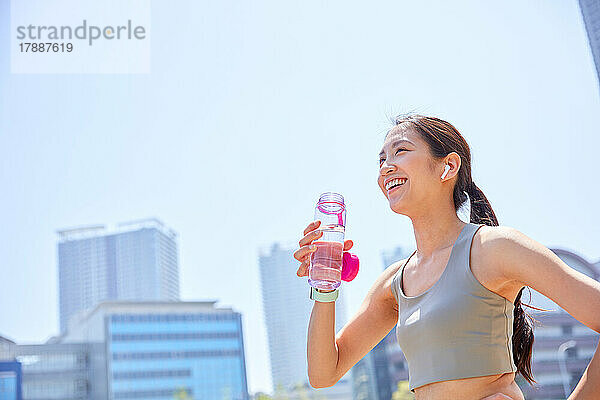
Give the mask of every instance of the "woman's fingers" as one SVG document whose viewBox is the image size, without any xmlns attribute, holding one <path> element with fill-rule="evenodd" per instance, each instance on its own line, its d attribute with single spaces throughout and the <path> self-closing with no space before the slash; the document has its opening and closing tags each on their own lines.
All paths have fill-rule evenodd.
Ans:
<svg viewBox="0 0 600 400">
<path fill-rule="evenodd" d="M 297 275 L 300 277 L 308 275 L 308 268 L 310 263 L 310 259 L 306 259 L 308 260 L 303 261 L 297 271 Z"/>
<path fill-rule="evenodd" d="M 293 257 L 297 260 L 301 262 L 300 266 L 297 271 L 297 275 L 301 277 L 309 274 L 307 272 L 310 262 L 310 257 L 313 252 L 316 251 L 316 245 L 311 244 L 312 241 L 322 236 L 322 232 L 317 230 L 316 230 L 320 224 L 320 220 L 316 220 L 308 224 L 308 225 L 303 232 L 304 236 L 299 242 L 300 248 L 294 252 Z"/>
<path fill-rule="evenodd" d="M 306 234 L 312 231 L 317 228 L 320 224 L 320 221 L 318 220 L 311 222 L 304 231 L 303 233 L 306 237 Z"/>
<path fill-rule="evenodd" d="M 317 246 L 311 242 L 323 236 L 323 232 L 317 229 L 320 225 L 321 221 L 317 220 L 308 224 L 303 232 L 304 236 L 299 242 L 300 248 L 294 252 L 293 257 L 301 263 L 297 271 L 297 275 L 300 277 L 308 275 L 308 270 L 310 263 L 310 259 L 312 255 L 316 250 Z M 353 240 L 345 240 L 344 242 L 343 251 L 349 251 L 353 246 Z"/>
<path fill-rule="evenodd" d="M 307 245 L 302 247 L 295 252 L 293 256 L 297 260 L 301 262 L 304 262 L 306 258 L 309 258 L 311 254 L 315 251 L 316 251 L 316 245 L 312 244 L 311 245 Z"/>
<path fill-rule="evenodd" d="M 321 237 L 323 234 L 323 232 L 318 230 L 314 230 L 305 235 L 299 242 L 299 246 L 301 247 L 309 244 L 314 240 Z"/>
<path fill-rule="evenodd" d="M 320 238 L 324 234 L 320 231 L 314 230 L 306 234 L 299 242 L 300 247 L 294 254 L 294 258 L 301 262 L 303 261 L 306 256 L 316 250 L 316 245 L 313 249 L 311 244 L 313 240 Z"/>
</svg>

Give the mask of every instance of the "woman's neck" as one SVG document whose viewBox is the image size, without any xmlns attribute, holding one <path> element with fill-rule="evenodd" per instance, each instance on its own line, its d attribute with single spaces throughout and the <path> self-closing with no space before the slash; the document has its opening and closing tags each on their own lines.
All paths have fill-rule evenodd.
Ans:
<svg viewBox="0 0 600 400">
<path fill-rule="evenodd" d="M 452 246 L 460 233 L 465 224 L 457 215 L 452 204 L 445 207 L 437 207 L 417 217 L 411 217 L 417 248 L 417 255 L 421 258 L 430 258 L 433 254 L 439 250 Z"/>
</svg>

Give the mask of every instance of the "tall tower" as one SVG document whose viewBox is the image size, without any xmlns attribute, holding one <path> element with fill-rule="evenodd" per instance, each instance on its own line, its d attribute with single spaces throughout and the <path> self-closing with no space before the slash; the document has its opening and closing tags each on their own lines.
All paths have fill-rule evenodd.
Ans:
<svg viewBox="0 0 600 400">
<path fill-rule="evenodd" d="M 260 254 L 259 258 L 264 316 L 267 328 L 271 365 L 272 382 L 274 389 L 281 387 L 287 389 L 294 385 L 308 383 L 307 366 L 307 339 L 308 325 L 314 301 L 309 299 L 309 287 L 306 277 L 301 278 L 295 275 L 300 263 L 292 257 L 295 250 L 282 248 L 277 244 L 272 244 L 269 254 Z M 343 283 L 340 296 L 336 302 L 336 313 L 335 329 L 336 333 L 343 327 L 347 319 L 343 297 Z M 351 384 L 344 376 L 334 387 L 340 384 Z"/>
<path fill-rule="evenodd" d="M 62 333 L 67 329 L 69 319 L 75 314 L 95 307 L 99 302 L 107 300 L 179 300 L 178 256 L 177 252 L 176 233 L 166 227 L 156 219 L 148 219 L 120 224 L 115 231 L 107 232 L 104 226 L 95 226 L 59 231 L 58 251 L 60 328 Z"/>
<path fill-rule="evenodd" d="M 597 73 L 600 85 L 600 3 L 596 0 L 579 0 L 579 3 L 586 29 Z"/>
</svg>

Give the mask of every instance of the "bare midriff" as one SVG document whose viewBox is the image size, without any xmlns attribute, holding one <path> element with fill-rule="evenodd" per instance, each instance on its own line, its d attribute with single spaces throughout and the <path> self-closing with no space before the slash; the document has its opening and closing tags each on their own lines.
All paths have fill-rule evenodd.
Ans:
<svg viewBox="0 0 600 400">
<path fill-rule="evenodd" d="M 446 400 L 450 399 L 473 400 L 480 400 L 488 396 L 498 393 L 504 394 L 515 400 L 525 400 L 524 395 L 514 380 L 515 372 L 501 374 L 437 382 L 421 386 L 415 389 L 415 400 Z"/>
</svg>

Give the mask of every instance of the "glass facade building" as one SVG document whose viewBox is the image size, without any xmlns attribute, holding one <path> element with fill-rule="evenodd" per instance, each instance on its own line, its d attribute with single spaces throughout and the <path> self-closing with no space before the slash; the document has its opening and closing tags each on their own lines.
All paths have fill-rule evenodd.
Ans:
<svg viewBox="0 0 600 400">
<path fill-rule="evenodd" d="M 17 361 L 21 367 L 22 375 L 20 387 L 22 388 L 22 400 L 106 400 L 106 365 L 103 345 L 81 344 L 64 344 L 48 343 L 36 345 L 19 345 L 15 344 L 0 350 L 0 360 L 10 360 Z"/>
<path fill-rule="evenodd" d="M 103 302 L 58 340 L 62 342 L 78 341 L 99 342 L 105 347 L 106 355 L 108 398 L 114 400 L 138 399 L 171 400 L 175 398 L 213 400 L 247 400 L 248 396 L 241 314 L 228 308 L 215 308 L 213 302 Z"/>
<path fill-rule="evenodd" d="M 22 400 L 21 391 L 21 367 L 20 363 L 12 361 L 14 362 L 0 362 L 0 400 Z"/>
<path fill-rule="evenodd" d="M 179 300 L 179 284 L 176 233 L 166 227 L 156 218 L 120 224 L 115 232 L 107 232 L 103 226 L 97 226 L 59 231 L 58 255 L 60 327 L 61 332 L 67 329 L 70 320 L 73 316 L 92 308 L 102 301 L 113 300 Z"/>
<path fill-rule="evenodd" d="M 114 399 L 138 399 L 152 394 L 155 399 L 172 399 L 178 391 L 183 391 L 194 399 L 214 399 L 245 400 L 247 396 L 241 317 L 239 313 L 197 313 L 193 314 L 150 314 L 134 315 L 130 314 L 112 315 L 107 322 L 111 371 L 111 389 Z"/>
</svg>

